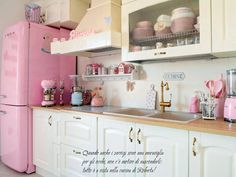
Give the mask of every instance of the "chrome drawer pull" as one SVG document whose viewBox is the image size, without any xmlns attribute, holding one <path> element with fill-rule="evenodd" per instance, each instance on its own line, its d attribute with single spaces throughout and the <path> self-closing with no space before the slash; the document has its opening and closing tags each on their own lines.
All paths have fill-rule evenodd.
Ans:
<svg viewBox="0 0 236 177">
<path fill-rule="evenodd" d="M 73 116 L 73 118 L 77 120 L 81 120 L 82 118 L 81 117 Z"/>
<path fill-rule="evenodd" d="M 199 154 L 201 150 L 201 146 L 199 142 L 198 142 L 196 137 L 194 137 L 193 140 L 193 147 L 192 148 L 193 156 L 197 156 L 198 152 Z"/>
<path fill-rule="evenodd" d="M 133 138 L 132 131 L 133 133 L 133 129 L 132 126 L 129 132 L 129 139 L 131 143 L 133 142 Z"/>
<path fill-rule="evenodd" d="M 52 125 L 52 117 L 51 115 L 48 119 L 48 123 L 51 127 Z"/>
<path fill-rule="evenodd" d="M 138 144 L 141 144 L 141 138 L 140 137 L 141 129 L 139 129 L 137 133 L 137 140 Z"/>
</svg>

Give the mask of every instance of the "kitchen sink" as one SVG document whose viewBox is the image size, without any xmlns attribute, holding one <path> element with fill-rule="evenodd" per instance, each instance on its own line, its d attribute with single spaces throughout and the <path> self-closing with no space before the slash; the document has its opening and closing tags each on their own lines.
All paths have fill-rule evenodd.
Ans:
<svg viewBox="0 0 236 177">
<path fill-rule="evenodd" d="M 166 121 L 177 122 L 187 123 L 197 119 L 201 118 L 201 114 L 197 114 L 184 112 L 166 112 L 162 113 L 161 112 L 148 116 L 148 118 L 157 119 Z"/>
<path fill-rule="evenodd" d="M 103 112 L 103 114 L 118 116 L 132 117 L 139 118 L 143 118 L 155 120 L 166 121 L 174 122 L 187 123 L 197 119 L 201 118 L 201 114 L 196 114 L 184 112 L 170 112 L 172 111 L 162 112 L 164 113 L 154 110 L 143 109 L 133 108 L 124 108 L 122 109 L 115 110 L 108 112 Z"/>
<path fill-rule="evenodd" d="M 122 116 L 135 117 L 140 117 L 152 115 L 156 114 L 158 112 L 155 110 L 144 109 L 132 108 L 123 108 L 121 109 L 116 110 L 109 112 L 103 112 L 103 114 L 114 115 Z"/>
</svg>

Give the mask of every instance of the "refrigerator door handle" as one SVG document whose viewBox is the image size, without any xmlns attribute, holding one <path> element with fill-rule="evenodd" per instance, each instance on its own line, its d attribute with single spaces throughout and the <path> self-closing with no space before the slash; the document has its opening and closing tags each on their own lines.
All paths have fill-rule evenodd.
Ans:
<svg viewBox="0 0 236 177">
<path fill-rule="evenodd" d="M 5 95 L 0 95 L 0 99 L 7 98 L 7 96 Z"/>
<path fill-rule="evenodd" d="M 6 111 L 0 110 L 0 116 L 2 116 L 8 113 Z"/>
</svg>

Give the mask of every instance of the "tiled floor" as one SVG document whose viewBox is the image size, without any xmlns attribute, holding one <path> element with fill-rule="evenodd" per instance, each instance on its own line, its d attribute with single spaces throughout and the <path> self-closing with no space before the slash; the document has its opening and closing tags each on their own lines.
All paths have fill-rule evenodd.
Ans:
<svg viewBox="0 0 236 177">
<path fill-rule="evenodd" d="M 27 174 L 18 173 L 10 169 L 4 165 L 0 162 L 0 177 L 43 177 L 39 175 L 34 173 L 34 174 L 27 175 Z"/>
</svg>

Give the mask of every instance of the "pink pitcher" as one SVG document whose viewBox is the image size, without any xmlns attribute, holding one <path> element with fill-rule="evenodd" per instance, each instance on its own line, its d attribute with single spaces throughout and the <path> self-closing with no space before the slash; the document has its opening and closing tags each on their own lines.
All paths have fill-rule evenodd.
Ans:
<svg viewBox="0 0 236 177">
<path fill-rule="evenodd" d="M 104 100 L 102 96 L 95 96 L 92 98 L 91 105 L 92 106 L 96 107 L 100 107 L 104 106 L 105 98 Z"/>
</svg>

